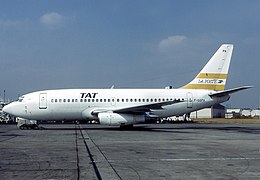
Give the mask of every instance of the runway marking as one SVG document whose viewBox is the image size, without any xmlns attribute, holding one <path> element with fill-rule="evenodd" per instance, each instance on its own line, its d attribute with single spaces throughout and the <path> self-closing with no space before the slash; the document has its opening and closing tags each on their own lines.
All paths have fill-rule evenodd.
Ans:
<svg viewBox="0 0 260 180">
<path fill-rule="evenodd" d="M 109 179 L 119 179 L 121 180 L 122 178 L 118 173 L 113 165 L 108 160 L 104 153 L 101 150 L 99 146 L 95 143 L 86 130 L 83 129 L 80 124 L 77 124 L 77 127 L 80 133 L 86 148 L 90 159 L 92 163 L 94 169 L 98 180 L 102 180 L 101 172 L 103 172 L 103 175 L 109 176 L 110 176 Z M 104 161 L 99 161 L 94 158 L 100 159 L 104 158 Z M 106 169 L 106 166 L 110 166 L 108 167 Z M 100 165 L 97 164 L 100 163 Z M 105 174 L 108 173 L 110 174 Z"/>
<path fill-rule="evenodd" d="M 120 180 L 122 180 L 122 178 L 118 173 L 114 167 L 111 163 L 107 158 L 104 153 L 103 153 L 98 145 L 90 138 L 90 141 L 95 145 L 98 150 L 102 155 L 105 159 L 106 161 L 115 173 Z"/>
<path fill-rule="evenodd" d="M 124 160 L 120 159 L 116 160 L 114 159 L 110 159 L 107 161 L 112 162 L 122 161 L 126 162 L 139 161 L 146 162 L 150 162 L 167 161 L 223 161 L 240 160 L 260 160 L 260 156 L 258 159 L 257 157 L 247 158 L 237 157 L 239 158 L 183 158 L 177 159 L 179 158 L 173 159 L 141 159 L 141 158 L 138 160 L 132 160 L 128 159 Z"/>
<path fill-rule="evenodd" d="M 241 157 L 237 158 L 189 158 L 185 159 L 187 158 L 177 159 L 160 159 L 160 161 L 223 161 L 238 160 L 260 160 L 260 158 L 246 158 Z"/>
<path fill-rule="evenodd" d="M 86 139 L 83 134 L 81 127 L 78 123 L 77 126 L 78 128 L 77 129 L 79 130 L 84 143 L 89 157 L 92 163 L 91 163 L 94 169 L 94 171 L 98 180 L 102 180 L 102 178 L 98 168 L 97 167 L 96 163 L 93 157 L 93 154 L 92 154 L 86 141 Z M 75 126 L 76 128 L 76 125 Z"/>
<path fill-rule="evenodd" d="M 98 180 L 102 180 L 102 178 L 100 174 L 99 169 L 98 169 L 95 161 L 93 157 L 93 155 L 90 150 L 87 142 L 85 137 L 84 136 L 80 125 L 79 124 L 75 124 L 75 130 L 76 140 L 76 144 L 77 160 L 77 171 L 78 175 L 77 180 L 79 180 L 80 176 L 79 158 L 78 155 L 78 136 L 79 138 L 78 132 L 79 130 L 79 134 L 80 134 L 83 141 L 88 154 L 89 159 L 90 157 L 91 163 L 92 165 L 95 173 Z"/>
</svg>

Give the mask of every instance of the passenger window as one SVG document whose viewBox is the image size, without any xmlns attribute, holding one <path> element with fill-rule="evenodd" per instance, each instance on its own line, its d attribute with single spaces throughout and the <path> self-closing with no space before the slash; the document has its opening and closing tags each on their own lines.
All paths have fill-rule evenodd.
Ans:
<svg viewBox="0 0 260 180">
<path fill-rule="evenodd" d="M 110 102 L 110 99 L 108 99 L 108 102 Z"/>
<path fill-rule="evenodd" d="M 66 99 L 63 99 L 64 104 L 66 101 Z"/>
<path fill-rule="evenodd" d="M 70 99 L 68 99 L 68 102 L 70 102 Z"/>
<path fill-rule="evenodd" d="M 92 99 L 92 102 L 95 102 L 95 99 Z"/>
<path fill-rule="evenodd" d="M 54 99 L 51 99 L 52 104 L 54 101 Z"/>
<path fill-rule="evenodd" d="M 124 99 L 122 99 L 122 102 L 124 102 Z"/>
<path fill-rule="evenodd" d="M 118 100 L 117 98 L 117 102 L 120 102 L 119 98 Z"/>
<path fill-rule="evenodd" d="M 72 102 L 74 102 L 74 99 L 72 99 Z"/>
<path fill-rule="evenodd" d="M 86 99 L 85 100 L 86 103 L 86 100 L 89 102 L 91 102 L 91 100 L 90 99 Z"/>
<path fill-rule="evenodd" d="M 62 101 L 62 99 L 59 99 L 60 104 Z"/>
<path fill-rule="evenodd" d="M 59 102 L 57 101 L 59 100 L 55 99 L 55 103 Z"/>
<path fill-rule="evenodd" d="M 78 99 L 75 99 L 75 102 L 78 102 Z"/>
<path fill-rule="evenodd" d="M 106 102 L 106 99 L 104 99 L 104 102 Z"/>
</svg>

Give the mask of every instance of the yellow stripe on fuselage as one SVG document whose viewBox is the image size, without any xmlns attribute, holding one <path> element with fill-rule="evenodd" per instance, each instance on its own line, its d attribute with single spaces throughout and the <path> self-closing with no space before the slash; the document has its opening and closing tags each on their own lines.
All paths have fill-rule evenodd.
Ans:
<svg viewBox="0 0 260 180">
<path fill-rule="evenodd" d="M 202 78 L 217 79 L 227 79 L 227 74 L 221 74 L 207 73 L 201 73 L 199 74 L 198 74 L 196 78 Z"/>
<path fill-rule="evenodd" d="M 225 86 L 226 85 L 221 85 L 205 84 L 188 84 L 180 88 L 183 89 L 197 89 L 212 90 L 219 91 L 224 90 Z"/>
</svg>

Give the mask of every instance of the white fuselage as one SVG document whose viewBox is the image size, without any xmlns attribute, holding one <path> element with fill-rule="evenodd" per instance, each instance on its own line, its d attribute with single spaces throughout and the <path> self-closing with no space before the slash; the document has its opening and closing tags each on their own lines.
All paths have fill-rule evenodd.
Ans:
<svg viewBox="0 0 260 180">
<path fill-rule="evenodd" d="M 212 98 L 208 95 L 216 91 L 202 90 L 176 89 L 63 89 L 61 90 L 51 90 L 39 91 L 27 94 L 23 96 L 17 101 L 10 104 L 5 108 L 5 111 L 12 115 L 26 119 L 41 120 L 90 120 L 94 119 L 98 120 L 98 115 L 94 113 L 96 109 L 99 112 L 113 112 L 122 109 L 132 108 L 165 102 L 178 101 L 180 102 L 167 105 L 163 105 L 162 108 L 156 109 L 152 109 L 142 113 L 149 117 L 166 117 L 186 114 L 196 110 L 202 109 L 228 100 L 229 96 L 218 98 Z M 132 114 L 130 112 L 123 114 Z"/>
</svg>

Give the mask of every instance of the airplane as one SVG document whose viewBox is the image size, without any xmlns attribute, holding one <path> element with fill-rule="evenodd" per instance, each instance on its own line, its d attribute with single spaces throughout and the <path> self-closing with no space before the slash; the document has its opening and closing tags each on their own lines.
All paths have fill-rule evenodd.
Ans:
<svg viewBox="0 0 260 180">
<path fill-rule="evenodd" d="M 229 100 L 230 94 L 253 87 L 251 86 L 246 86 L 225 90 L 226 80 L 227 80 L 229 67 L 233 50 L 233 44 L 223 44 L 210 59 L 204 67 L 192 81 L 186 85 L 177 89 L 168 88 L 164 89 L 117 89 L 113 88 L 109 89 L 67 89 L 45 90 L 34 92 L 21 96 L 18 100 L 7 105 L 3 109 L 3 111 L 16 117 L 31 120 L 52 120 L 56 121 L 77 120 L 87 120 L 85 121 L 95 120 L 104 125 L 122 126 L 133 126 L 133 124 L 142 123 L 147 119 L 184 115 L 201 109 L 210 107 L 216 104 L 222 103 Z"/>
</svg>

